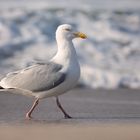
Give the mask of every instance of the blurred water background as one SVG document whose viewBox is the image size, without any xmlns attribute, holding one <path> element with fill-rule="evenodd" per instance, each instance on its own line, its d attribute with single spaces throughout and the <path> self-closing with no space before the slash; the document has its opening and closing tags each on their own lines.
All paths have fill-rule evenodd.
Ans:
<svg viewBox="0 0 140 140">
<path fill-rule="evenodd" d="M 122 87 L 127 88 L 140 88 L 140 0 L 72 0 L 70 1 L 62 0 L 0 0 L 0 76 L 1 78 L 8 72 L 20 69 L 30 65 L 34 61 L 45 61 L 52 57 L 56 53 L 57 49 L 55 39 L 55 31 L 58 25 L 65 23 L 71 24 L 80 31 L 84 32 L 88 36 L 88 40 L 81 40 L 79 39 L 74 41 L 79 60 L 81 67 L 81 78 L 79 83 L 88 87 L 95 88 L 118 88 Z"/>
</svg>

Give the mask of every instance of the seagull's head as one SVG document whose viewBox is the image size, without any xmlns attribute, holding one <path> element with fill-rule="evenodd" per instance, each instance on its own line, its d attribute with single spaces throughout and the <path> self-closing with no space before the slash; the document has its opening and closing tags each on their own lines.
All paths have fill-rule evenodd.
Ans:
<svg viewBox="0 0 140 140">
<path fill-rule="evenodd" d="M 65 24 L 58 26 L 58 27 L 56 31 L 56 39 L 64 39 L 71 40 L 75 38 L 80 38 L 84 39 L 88 37 L 83 33 L 79 32 L 77 32 L 71 25 L 67 24 Z"/>
</svg>

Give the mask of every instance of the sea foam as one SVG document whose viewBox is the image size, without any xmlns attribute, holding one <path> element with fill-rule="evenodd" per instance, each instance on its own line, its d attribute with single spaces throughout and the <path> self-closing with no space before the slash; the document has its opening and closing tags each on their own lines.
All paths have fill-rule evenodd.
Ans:
<svg viewBox="0 0 140 140">
<path fill-rule="evenodd" d="M 136 88 L 140 88 L 140 20 L 140 10 L 101 10 L 83 9 L 59 8 L 47 8 L 35 10 L 34 9 L 18 8 L 2 9 L 0 13 L 0 78 L 8 72 L 20 69 L 30 65 L 35 61 L 46 61 L 50 58 L 56 53 L 57 49 L 55 39 L 55 31 L 58 25 L 65 23 L 71 24 L 78 30 L 83 32 L 88 35 L 88 40 L 82 40 L 78 39 L 74 41 L 79 60 L 81 67 L 81 76 L 80 83 L 87 86 L 94 88 L 114 88 L 123 87 Z"/>
</svg>

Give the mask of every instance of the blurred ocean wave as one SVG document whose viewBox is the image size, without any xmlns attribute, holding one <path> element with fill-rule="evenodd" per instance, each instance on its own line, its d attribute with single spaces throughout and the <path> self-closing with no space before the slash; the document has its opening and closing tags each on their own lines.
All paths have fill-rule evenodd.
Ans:
<svg viewBox="0 0 140 140">
<path fill-rule="evenodd" d="M 79 40 L 74 41 L 81 66 L 81 78 L 80 83 L 90 87 L 96 88 L 100 87 L 105 88 L 114 88 L 123 87 L 136 88 L 140 88 L 140 20 L 140 9 L 117 10 L 113 10 L 83 9 L 64 8 L 49 7 L 51 8 L 33 9 L 27 8 L 9 8 L 0 10 L 0 73 L 1 77 L 8 72 L 22 68 L 23 68 L 31 64 L 33 61 L 40 60 L 44 61 L 50 58 L 56 53 L 57 49 L 55 41 L 55 31 L 58 25 L 65 23 L 69 23 L 79 30 L 87 34 L 89 38 L 85 41 Z"/>
</svg>

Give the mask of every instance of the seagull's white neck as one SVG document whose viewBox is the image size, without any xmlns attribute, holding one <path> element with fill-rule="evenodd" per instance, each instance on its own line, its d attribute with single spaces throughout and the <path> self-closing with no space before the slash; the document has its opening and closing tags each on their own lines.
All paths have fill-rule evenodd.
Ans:
<svg viewBox="0 0 140 140">
<path fill-rule="evenodd" d="M 55 40 L 57 40 L 58 49 L 56 54 L 53 59 L 53 61 L 54 61 L 61 64 L 71 63 L 73 61 L 77 63 L 77 57 L 75 49 L 73 45 L 73 44 L 72 40 L 70 40 L 62 38 L 62 39 L 60 38 Z"/>
</svg>

